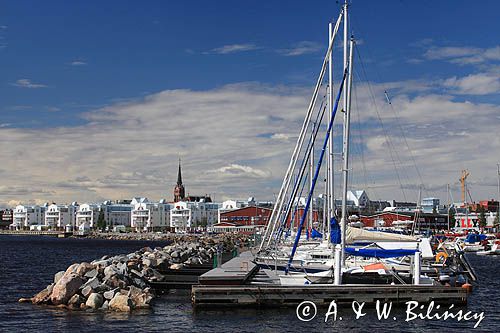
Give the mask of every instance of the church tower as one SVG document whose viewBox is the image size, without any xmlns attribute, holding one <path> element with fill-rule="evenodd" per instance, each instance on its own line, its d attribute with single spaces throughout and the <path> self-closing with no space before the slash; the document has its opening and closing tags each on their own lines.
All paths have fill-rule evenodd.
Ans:
<svg viewBox="0 0 500 333">
<path fill-rule="evenodd" d="M 185 189 L 183 183 L 182 185 L 181 165 L 181 161 L 179 157 L 178 176 L 177 183 L 174 189 L 174 202 L 176 202 L 181 201 L 185 199 Z"/>
</svg>

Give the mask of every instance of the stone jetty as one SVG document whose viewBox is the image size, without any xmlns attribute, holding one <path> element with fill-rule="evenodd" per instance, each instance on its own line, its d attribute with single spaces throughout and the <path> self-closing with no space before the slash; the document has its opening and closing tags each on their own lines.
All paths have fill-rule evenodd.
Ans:
<svg viewBox="0 0 500 333">
<path fill-rule="evenodd" d="M 155 295 L 154 290 L 149 287 L 150 282 L 162 281 L 163 275 L 159 272 L 169 269 L 180 269 L 186 266 L 193 266 L 211 263 L 215 254 L 219 252 L 230 252 L 244 245 L 248 240 L 247 236 L 232 234 L 224 234 L 215 236 L 181 237 L 176 241 L 167 246 L 152 248 L 146 247 L 132 253 L 110 257 L 106 256 L 91 262 L 74 263 L 65 270 L 54 274 L 54 281 L 43 290 L 31 298 L 21 298 L 18 302 L 30 302 L 34 304 L 45 304 L 73 310 L 82 309 L 104 310 L 129 312 L 135 309 L 148 308 Z"/>
</svg>

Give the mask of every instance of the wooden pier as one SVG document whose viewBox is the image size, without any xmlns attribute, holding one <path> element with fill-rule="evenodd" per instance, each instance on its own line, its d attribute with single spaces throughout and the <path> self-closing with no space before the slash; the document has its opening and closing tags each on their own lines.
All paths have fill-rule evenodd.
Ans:
<svg viewBox="0 0 500 333">
<path fill-rule="evenodd" d="M 250 278 L 257 271 L 258 267 L 255 263 L 251 262 L 254 258 L 253 254 L 249 251 L 247 251 L 240 254 L 239 256 L 232 259 L 218 267 L 211 270 L 199 277 L 199 283 L 202 285 L 244 285 Z"/>
<path fill-rule="evenodd" d="M 374 303 L 378 300 L 397 304 L 401 304 L 411 300 L 426 303 L 433 301 L 444 304 L 466 305 L 468 293 L 466 289 L 458 287 L 451 287 L 439 285 L 376 285 L 346 284 L 339 286 L 331 284 L 318 284 L 303 286 L 284 286 L 274 283 L 269 279 L 262 279 L 263 274 L 259 273 L 258 266 L 252 262 L 254 257 L 251 252 L 247 251 L 219 267 L 209 271 L 199 277 L 199 284 L 192 286 L 192 302 L 195 307 L 218 306 L 295 306 L 306 300 L 314 301 L 316 305 L 327 305 L 334 300 L 339 304 L 350 304 L 354 301 L 370 303 Z"/>
<path fill-rule="evenodd" d="M 221 306 L 295 306 L 306 300 L 312 301 L 317 305 L 327 305 L 334 300 L 339 304 L 350 304 L 354 301 L 370 303 L 374 303 L 378 300 L 398 304 L 404 303 L 411 300 L 426 303 L 433 301 L 442 304 L 466 305 L 467 301 L 467 292 L 464 288 L 439 286 L 391 285 L 343 285 L 339 286 L 329 285 L 305 286 L 301 287 L 291 286 L 255 285 L 233 286 L 217 286 L 195 285 L 192 288 L 192 299 L 193 305 L 199 307 L 216 305 Z"/>
</svg>

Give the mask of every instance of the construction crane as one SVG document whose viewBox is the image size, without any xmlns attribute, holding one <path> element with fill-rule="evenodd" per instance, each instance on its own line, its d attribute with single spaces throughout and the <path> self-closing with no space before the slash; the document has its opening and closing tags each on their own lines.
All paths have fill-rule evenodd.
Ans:
<svg viewBox="0 0 500 333">
<path fill-rule="evenodd" d="M 467 177 L 471 174 L 467 171 L 469 170 L 462 170 L 462 174 L 459 180 L 461 184 L 461 191 L 462 201 L 464 204 L 465 206 L 466 200 L 466 182 L 465 184 Z"/>
</svg>

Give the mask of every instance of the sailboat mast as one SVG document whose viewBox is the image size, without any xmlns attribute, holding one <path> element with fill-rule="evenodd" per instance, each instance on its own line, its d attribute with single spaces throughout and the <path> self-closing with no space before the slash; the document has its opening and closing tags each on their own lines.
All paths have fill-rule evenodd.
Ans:
<svg viewBox="0 0 500 333">
<path fill-rule="evenodd" d="M 314 185 L 313 183 L 314 165 L 314 134 L 316 125 L 313 121 L 312 125 L 311 138 L 311 150 L 309 159 L 310 163 L 309 173 L 310 175 L 310 188 L 312 189 Z M 314 196 L 313 194 L 313 199 L 312 208 L 309 213 L 309 216 L 307 226 L 307 233 L 311 232 L 313 224 L 314 210 Z"/>
<path fill-rule="evenodd" d="M 343 182 L 342 205 L 342 214 L 340 226 L 342 235 L 341 238 L 341 250 L 342 265 L 344 265 L 345 259 L 345 255 L 344 251 L 345 247 L 345 243 L 347 212 L 347 202 L 348 162 L 349 147 L 350 107 L 350 93 L 352 81 L 352 75 L 351 71 L 352 67 L 352 58 L 349 62 L 348 55 L 348 12 L 348 4 L 346 0 L 344 4 L 344 59 L 344 71 L 346 71 L 348 66 L 351 68 L 348 72 L 348 81 L 346 90 L 344 91 L 343 100 L 344 119 L 343 132 L 343 167 L 342 172 Z M 352 47 L 351 49 L 351 59 L 352 57 Z M 353 40 L 351 40 L 351 44 L 353 44 Z"/>
<path fill-rule="evenodd" d="M 333 146 L 333 135 L 331 135 L 329 139 L 328 146 L 328 150 L 327 167 L 328 171 L 327 176 L 327 198 L 328 202 L 327 207 L 327 211 L 325 223 L 327 223 L 327 228 L 328 232 L 326 236 L 327 239 L 330 240 L 330 221 L 333 216 L 334 208 L 334 169 Z M 332 52 L 329 56 L 329 65 L 328 98 L 329 111 L 328 114 L 328 122 L 331 118 L 331 110 L 333 107 L 333 59 Z M 329 25 L 329 40 L 331 44 L 332 39 L 333 29 L 333 25 L 331 22 Z"/>
</svg>

